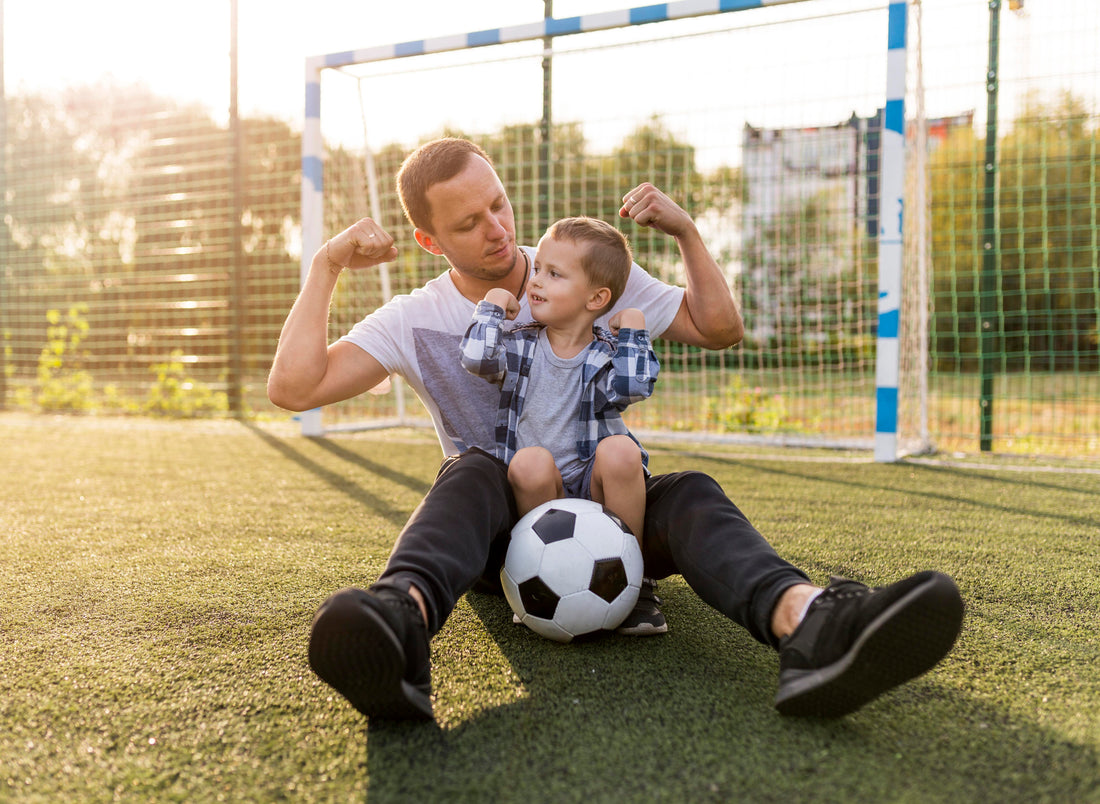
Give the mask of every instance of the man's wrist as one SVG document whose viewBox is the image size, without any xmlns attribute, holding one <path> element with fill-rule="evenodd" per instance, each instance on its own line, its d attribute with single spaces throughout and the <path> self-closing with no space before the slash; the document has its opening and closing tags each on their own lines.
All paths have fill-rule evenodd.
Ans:
<svg viewBox="0 0 1100 804">
<path fill-rule="evenodd" d="M 330 241 L 326 241 L 324 249 L 327 265 L 329 272 L 335 276 L 338 276 L 348 267 L 335 261 L 332 257 L 329 250 Z"/>
</svg>

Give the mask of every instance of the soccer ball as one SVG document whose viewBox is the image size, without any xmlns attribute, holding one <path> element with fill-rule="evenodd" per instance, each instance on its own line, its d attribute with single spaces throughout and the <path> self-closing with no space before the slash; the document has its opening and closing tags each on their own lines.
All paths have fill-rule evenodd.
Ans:
<svg viewBox="0 0 1100 804">
<path fill-rule="evenodd" d="M 505 596 L 518 619 L 538 634 L 560 642 L 569 642 L 575 637 L 618 626 L 632 610 L 638 599 L 643 571 L 642 554 L 635 537 L 621 521 L 599 503 L 589 500 L 571 498 L 550 501 L 530 510 L 513 528 L 501 575 Z"/>
</svg>

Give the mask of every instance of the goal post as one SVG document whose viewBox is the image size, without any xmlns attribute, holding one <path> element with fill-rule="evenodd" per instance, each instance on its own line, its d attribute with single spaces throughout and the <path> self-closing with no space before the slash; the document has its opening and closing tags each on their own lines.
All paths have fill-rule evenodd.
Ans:
<svg viewBox="0 0 1100 804">
<path fill-rule="evenodd" d="M 555 152 L 552 203 L 546 205 L 557 214 L 594 214 L 581 199 L 613 194 L 619 184 L 649 179 L 676 185 L 681 198 L 705 195 L 714 206 L 696 218 L 709 240 L 717 241 L 720 262 L 744 304 L 752 347 L 715 354 L 670 346 L 661 353 L 664 392 L 678 407 L 660 407 L 651 403 L 639 407 L 641 419 L 631 421 L 632 429 L 735 439 L 743 432 L 773 443 L 873 447 L 875 460 L 892 461 L 898 457 L 899 326 L 902 269 L 902 195 L 905 175 L 906 0 L 889 3 L 886 59 L 881 28 L 864 37 L 878 42 L 878 71 L 886 63 L 886 91 L 871 89 L 849 103 L 851 121 L 824 110 L 808 124 L 777 112 L 783 97 L 760 99 L 734 126 L 708 106 L 674 116 L 658 109 L 613 150 L 626 175 L 604 175 L 609 156 L 589 159 Z M 326 75 L 356 76 L 356 71 L 400 62 L 409 73 L 418 59 L 476 52 L 489 65 L 504 46 L 525 46 L 524 56 L 500 55 L 494 76 L 526 69 L 551 53 L 556 67 L 566 55 L 580 63 L 589 50 L 544 50 L 543 42 L 605 33 L 593 48 L 660 47 L 656 43 L 705 35 L 680 27 L 639 46 L 626 35 L 645 25 L 647 34 L 687 21 L 783 5 L 803 9 L 822 7 L 821 19 L 843 25 L 846 11 L 824 0 L 685 0 L 341 52 L 308 58 L 305 66 L 305 123 L 302 138 L 302 280 L 333 225 L 325 174 L 334 152 L 346 150 L 322 127 L 322 88 Z M 690 84 L 715 97 L 752 91 L 752 74 L 710 74 L 691 64 L 695 41 L 686 43 L 687 60 L 665 57 L 661 64 L 692 71 Z M 363 191 L 360 213 L 394 221 L 393 203 L 379 200 L 367 175 L 381 159 L 366 141 L 366 114 L 358 145 L 366 164 L 357 169 Z M 529 164 L 498 164 L 520 218 L 522 199 L 516 183 L 535 188 Z M 347 426 L 318 409 L 300 415 L 302 434 L 318 436 Z M 670 281 L 682 280 L 677 254 L 665 244 L 656 265 L 638 260 L 655 274 Z M 523 154 L 528 147 L 521 125 L 504 120 L 498 146 Z M 587 127 L 570 128 L 574 112 L 555 110 L 555 125 L 582 144 L 596 140 Z M 406 153 L 423 139 L 465 128 L 444 119 L 401 143 Z M 410 281 L 412 258 L 392 267 L 393 292 L 406 292 L 425 280 Z M 810 179 L 785 164 L 840 159 L 842 176 L 838 182 L 832 163 L 820 168 Z M 870 298 L 876 283 L 864 274 L 863 259 L 876 255 L 866 274 L 877 273 L 877 310 L 862 316 L 863 296 Z M 789 19 L 747 22 L 752 34 L 769 36 Z M 702 153 L 718 152 L 740 164 L 698 168 Z M 814 83 L 820 70 L 789 54 L 803 74 L 789 83 Z M 417 420 L 401 407 L 371 418 L 391 423 Z M 385 269 L 380 273 L 386 289 L 356 313 L 359 318 L 391 293 Z M 684 142 L 692 125 L 717 145 Z M 871 148 L 868 121 L 882 120 L 878 148 Z M 793 97 L 786 103 L 815 115 L 814 103 Z M 652 94 L 675 99 L 673 91 L 655 84 Z M 658 151 L 636 151 L 652 139 Z M 749 144 L 771 143 L 753 152 L 750 165 Z M 524 92 L 540 94 L 541 80 Z M 797 210 L 783 210 L 790 195 Z"/>
<path fill-rule="evenodd" d="M 882 167 L 879 241 L 878 286 L 879 290 L 877 347 L 876 352 L 876 401 L 874 455 L 875 461 L 888 462 L 896 460 L 898 453 L 898 412 L 899 406 L 901 299 L 902 294 L 905 152 L 905 104 L 907 60 L 907 1 L 901 0 L 889 4 L 887 82 L 882 131 Z"/>
</svg>

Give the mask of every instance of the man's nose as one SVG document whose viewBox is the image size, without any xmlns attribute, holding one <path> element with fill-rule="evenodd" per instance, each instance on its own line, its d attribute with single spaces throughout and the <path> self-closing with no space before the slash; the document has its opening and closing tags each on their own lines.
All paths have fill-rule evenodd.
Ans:
<svg viewBox="0 0 1100 804">
<path fill-rule="evenodd" d="M 499 218 L 492 216 L 488 220 L 488 228 L 486 235 L 488 239 L 493 240 L 504 239 L 507 235 L 507 230 Z"/>
</svg>

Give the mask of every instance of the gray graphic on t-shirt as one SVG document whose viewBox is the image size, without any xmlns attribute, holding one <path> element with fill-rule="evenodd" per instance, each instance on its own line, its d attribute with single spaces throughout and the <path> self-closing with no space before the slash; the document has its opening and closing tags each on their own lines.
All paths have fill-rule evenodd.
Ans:
<svg viewBox="0 0 1100 804">
<path fill-rule="evenodd" d="M 449 333 L 415 327 L 413 333 L 417 360 L 422 380 L 427 391 L 439 409 L 444 430 L 459 452 L 475 445 L 491 453 L 495 453 L 495 438 L 494 434 L 499 398 L 499 387 L 466 371 L 460 363 L 460 349 L 461 337 Z"/>
</svg>

